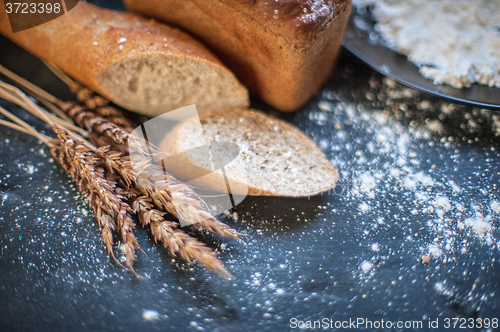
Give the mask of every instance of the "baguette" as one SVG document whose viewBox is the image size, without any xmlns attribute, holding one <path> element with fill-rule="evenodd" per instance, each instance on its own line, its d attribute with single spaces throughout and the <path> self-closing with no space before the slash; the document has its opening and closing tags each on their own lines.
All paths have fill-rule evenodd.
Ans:
<svg viewBox="0 0 500 332">
<path fill-rule="evenodd" d="M 174 163 L 164 163 L 165 168 L 178 178 L 191 181 L 193 185 L 220 192 L 230 191 L 233 195 L 277 196 L 292 197 L 303 197 L 315 195 L 333 188 L 338 179 L 338 173 L 311 139 L 299 130 L 284 121 L 272 118 L 260 111 L 233 109 L 205 113 L 198 118 L 194 117 L 179 124 L 162 140 L 159 149 L 158 160 L 167 160 L 172 156 L 176 156 Z M 208 145 L 214 142 L 227 142 L 236 144 L 240 148 L 239 155 L 222 169 L 210 170 L 202 155 L 199 160 L 195 154 L 186 153 L 186 151 L 193 151 L 205 141 Z M 217 153 L 211 145 L 212 158 L 217 155 L 227 154 L 227 150 Z M 196 129 L 200 122 L 203 133 Z"/>
<path fill-rule="evenodd" d="M 133 14 L 108 10 L 80 1 L 73 10 L 60 17 L 42 25 L 16 33 L 12 33 L 3 0 L 0 0 L 0 33 L 42 59 L 53 63 L 78 81 L 124 108 L 150 116 L 155 116 L 191 104 L 196 104 L 197 109 L 201 112 L 230 107 L 247 107 L 249 103 L 247 90 L 225 66 L 199 42 L 179 30 Z"/>
<path fill-rule="evenodd" d="M 352 0 L 177 0 L 123 0 L 127 7 L 132 11 L 156 18 L 179 27 L 193 34 L 209 46 L 249 89 L 252 94 L 278 109 L 284 111 L 293 111 L 303 105 L 327 79 L 340 49 L 340 45 L 352 4 Z"/>
</svg>

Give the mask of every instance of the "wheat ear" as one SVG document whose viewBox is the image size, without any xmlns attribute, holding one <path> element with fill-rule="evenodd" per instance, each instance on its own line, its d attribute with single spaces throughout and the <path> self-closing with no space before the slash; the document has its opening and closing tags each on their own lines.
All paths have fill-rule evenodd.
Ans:
<svg viewBox="0 0 500 332">
<path fill-rule="evenodd" d="M 151 148 L 141 140 L 135 137 L 121 127 L 102 117 L 82 105 L 71 102 L 64 102 L 51 95 L 15 74 L 0 66 L 0 72 L 17 82 L 38 97 L 55 104 L 79 126 L 86 129 L 90 134 L 89 138 L 97 145 L 101 143 L 112 145 L 122 151 L 126 151 L 123 147 L 127 145 L 143 156 L 144 168 L 150 170 L 151 179 L 147 179 L 143 176 L 143 181 L 148 182 L 147 188 L 162 188 L 161 184 L 172 184 L 172 189 L 167 186 L 165 190 L 149 189 L 145 192 L 153 201 L 158 208 L 167 210 L 177 217 L 179 213 L 183 219 L 191 221 L 196 226 L 200 225 L 209 231 L 223 236 L 237 239 L 240 234 L 230 227 L 212 216 L 207 210 L 206 204 L 196 192 L 187 186 L 179 183 L 173 176 L 165 174 L 162 169 L 151 164 L 148 152 Z M 46 64 L 67 84 L 71 86 L 74 82 L 60 70 L 52 65 Z"/>
<path fill-rule="evenodd" d="M 150 198 L 142 195 L 137 189 L 133 189 L 132 194 L 131 206 L 136 212 L 141 223 L 144 227 L 148 226 L 156 242 L 160 242 L 167 248 L 173 256 L 178 255 L 189 263 L 194 259 L 206 268 L 226 277 L 231 277 L 231 275 L 224 267 L 222 263 L 217 257 L 214 251 L 209 248 L 202 242 L 192 237 L 183 231 L 179 229 L 177 223 L 165 219 L 166 213 L 154 208 L 154 206 Z"/>
<path fill-rule="evenodd" d="M 121 153 L 110 151 L 108 147 L 102 147 L 96 150 L 97 155 L 106 161 L 105 167 L 108 173 L 117 173 L 123 182 L 123 187 L 127 190 L 129 199 L 129 204 L 143 226 L 149 228 L 156 242 L 160 242 L 167 247 L 173 256 L 178 255 L 183 259 L 190 262 L 194 259 L 208 269 L 226 277 L 231 277 L 230 273 L 225 269 L 222 263 L 217 257 L 214 251 L 201 242 L 179 229 L 176 223 L 165 219 L 165 213 L 155 207 L 151 198 L 147 196 L 147 191 L 142 188 L 132 188 L 133 182 L 135 178 L 130 170 L 130 161 L 128 156 L 123 156 Z"/>
<path fill-rule="evenodd" d="M 137 187 L 150 188 L 166 188 L 164 189 L 147 189 L 147 195 L 152 199 L 158 208 L 165 209 L 176 216 L 188 220 L 197 226 L 199 225 L 211 232 L 227 237 L 238 239 L 241 234 L 212 216 L 209 212 L 205 202 L 193 189 L 186 185 L 181 183 L 171 175 L 165 173 L 163 169 L 152 162 L 152 155 L 154 155 L 154 147 L 149 146 L 146 142 L 127 132 L 122 128 L 81 105 L 71 102 L 65 102 L 62 106 L 62 110 L 75 121 L 76 125 L 85 129 L 90 133 L 94 133 L 108 138 L 117 146 L 127 146 L 137 152 L 135 156 L 143 171 L 136 174 L 140 174 L 140 179 L 135 179 L 132 168 L 127 169 Z"/>
<path fill-rule="evenodd" d="M 124 169 L 130 168 L 129 158 L 118 152 L 109 151 L 109 147 L 103 147 L 96 149 L 89 144 L 85 146 L 79 145 L 73 146 L 78 140 L 68 138 L 71 133 L 60 128 L 54 127 L 54 131 L 58 133 L 59 140 L 57 145 L 50 143 L 51 139 L 37 132 L 28 125 L 5 110 L 0 110 L 5 115 L 14 121 L 23 125 L 23 127 L 1 120 L 0 124 L 34 135 L 51 147 L 51 152 L 54 157 L 73 178 L 78 184 L 79 189 L 86 194 L 98 220 L 102 233 L 103 240 L 107 248 L 108 254 L 116 260 L 112 250 L 112 232 L 117 227 L 110 216 L 110 210 L 101 208 L 104 204 L 101 196 L 86 189 L 87 179 L 79 175 L 87 173 L 70 166 L 76 164 L 82 164 L 81 160 L 85 160 L 86 171 L 96 172 L 106 177 L 108 188 L 104 190 L 108 192 L 112 189 L 117 197 L 123 201 L 125 195 L 133 204 L 132 211 L 137 214 L 140 221 L 144 226 L 148 226 L 156 242 L 162 242 L 169 250 L 172 255 L 178 255 L 190 263 L 194 259 L 208 269 L 226 277 L 231 277 L 230 273 L 225 269 L 222 263 L 211 249 L 201 242 L 178 229 L 175 223 L 164 219 L 165 213 L 153 208 L 150 198 L 141 195 L 139 190 L 135 189 L 126 192 L 116 187 L 115 180 L 123 181 L 123 186 L 128 189 L 132 181 L 130 172 L 123 172 Z M 129 218 L 125 218 L 125 224 L 120 217 L 113 216 L 118 220 L 122 234 L 125 238 L 126 264 L 135 273 L 131 267 L 135 237 L 128 241 L 125 230 L 129 227 L 135 227 Z M 42 109 L 36 109 L 30 111 L 41 118 Z M 122 174 L 111 179 L 110 177 L 114 172 Z M 89 146 L 94 151 L 95 157 L 89 150 Z M 21 103 L 14 98 L 9 98 L 15 102 Z M 82 152 L 86 152 L 82 159 Z M 74 159 L 80 157 L 79 161 Z M 104 167 L 106 173 L 102 172 Z M 109 193 L 107 197 L 112 197 Z M 61 146 L 61 142 L 65 144 Z"/>
<path fill-rule="evenodd" d="M 122 131 L 121 124 L 115 122 L 108 118 L 98 119 L 95 115 L 101 116 L 105 115 L 116 116 L 115 120 L 125 115 L 116 107 L 110 107 L 104 108 L 105 112 L 99 112 L 99 106 L 103 106 L 108 104 L 106 100 L 73 80 L 61 70 L 51 63 L 45 62 L 46 66 L 64 82 L 68 85 L 73 92 L 77 94 L 77 100 L 85 104 L 86 110 L 72 104 L 61 105 L 64 112 L 74 119 L 77 124 L 90 132 L 94 131 L 110 138 L 117 144 L 123 145 L 128 144 L 138 153 L 144 154 L 150 146 L 144 146 L 144 143 L 134 138 L 132 140 L 127 130 Z M 170 188 L 170 195 L 166 195 L 162 192 L 156 191 L 156 195 L 162 203 L 162 207 L 173 213 L 177 216 L 179 214 L 186 220 L 195 220 L 195 224 L 199 224 L 211 232 L 228 237 L 237 238 L 239 234 L 231 228 L 213 217 L 207 210 L 205 202 L 189 187 L 179 183 L 170 175 L 168 181 L 174 183 Z M 153 176 L 162 174 L 162 177 L 166 177 L 164 170 L 159 168 L 152 167 Z M 175 211 L 173 211 L 170 198 L 174 200 Z M 95 102 L 91 98 L 96 98 Z M 146 163 L 147 158 L 143 159 Z M 88 113 L 84 111 L 92 111 Z"/>
<path fill-rule="evenodd" d="M 17 125 L 0 119 L 0 124 L 29 134 L 39 139 L 50 148 L 51 153 L 56 161 L 62 165 L 65 170 L 73 179 L 77 183 L 79 191 L 87 197 L 89 204 L 93 209 L 97 219 L 101 231 L 101 235 L 109 255 L 120 265 L 113 253 L 112 246 L 112 233 L 116 228 L 112 219 L 108 214 L 104 213 L 100 206 L 105 204 L 99 204 L 97 196 L 91 195 L 87 189 L 87 185 L 83 182 L 83 179 L 77 176 L 76 169 L 80 169 L 82 167 L 75 167 L 69 164 L 69 158 L 63 154 L 65 154 L 69 147 L 67 145 L 64 149 L 60 140 L 51 138 L 39 133 L 33 128 L 1 107 L 0 108 L 0 113 L 4 115 L 20 125 Z M 77 149 L 81 149 L 83 147 L 78 145 Z"/>
<path fill-rule="evenodd" d="M 132 266 L 135 259 L 135 249 L 140 248 L 133 233 L 135 225 L 131 217 L 131 208 L 124 202 L 126 198 L 116 194 L 113 190 L 117 185 L 107 180 L 95 167 L 104 161 L 90 151 L 96 148 L 76 134 L 61 127 L 54 121 L 49 114 L 30 101 L 21 91 L 0 81 L 0 97 L 5 98 L 17 104 L 51 125 L 53 130 L 58 136 L 60 144 L 52 146 L 51 151 L 54 157 L 73 178 L 79 185 L 80 191 L 86 192 L 89 201 L 100 223 L 103 237 L 108 253 L 112 254 L 111 248 L 112 240 L 111 230 L 118 229 L 125 247 L 126 265 L 134 273 Z M 21 126 L 23 120 L 16 120 L 15 116 L 3 113 Z M 116 226 L 112 223 L 113 219 L 117 222 Z"/>
</svg>

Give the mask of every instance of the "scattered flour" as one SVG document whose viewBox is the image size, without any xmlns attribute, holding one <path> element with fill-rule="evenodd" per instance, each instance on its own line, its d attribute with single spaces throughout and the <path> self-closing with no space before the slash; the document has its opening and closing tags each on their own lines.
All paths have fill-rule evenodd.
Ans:
<svg viewBox="0 0 500 332">
<path fill-rule="evenodd" d="M 370 210 L 370 205 L 368 203 L 364 202 L 362 202 L 359 206 L 360 211 L 366 212 Z"/>
<path fill-rule="evenodd" d="M 492 227 L 491 223 L 487 222 L 485 218 L 480 215 L 472 218 L 466 218 L 464 222 L 466 227 L 471 227 L 473 231 L 477 234 L 482 237 L 486 235 L 491 229 Z"/>
<path fill-rule="evenodd" d="M 428 250 L 429 254 L 433 256 L 434 257 L 440 257 L 442 255 L 442 251 L 439 247 L 439 246 L 435 244 L 431 244 L 430 246 L 429 244 Z"/>
<path fill-rule="evenodd" d="M 426 194 L 422 192 L 416 192 L 415 195 L 416 199 L 420 201 L 427 201 L 429 200 L 429 196 Z"/>
<path fill-rule="evenodd" d="M 368 193 L 376 187 L 376 179 L 368 172 L 364 172 L 366 173 L 361 174 L 359 178 L 359 187 L 360 191 L 364 193 Z"/>
<path fill-rule="evenodd" d="M 500 203 L 497 201 L 493 201 L 490 203 L 490 207 L 493 212 L 499 214 L 500 212 Z"/>
<path fill-rule="evenodd" d="M 341 126 L 336 126 L 334 138 L 339 146 L 344 146 L 348 156 L 355 156 L 351 165 L 346 163 L 338 165 L 340 170 L 347 169 L 343 176 L 353 182 L 347 193 L 347 202 L 357 209 L 360 231 L 372 253 L 383 256 L 386 247 L 379 246 L 378 233 L 397 228 L 405 233 L 391 239 L 397 241 L 401 238 L 401 251 L 407 253 L 413 248 L 416 257 L 430 257 L 434 263 L 448 262 L 468 253 L 471 246 L 480 245 L 496 251 L 500 242 L 497 235 L 500 212 L 500 200 L 492 186 L 483 187 L 448 171 L 464 158 L 456 147 L 465 139 L 459 136 L 453 136 L 443 122 L 444 116 L 436 116 L 431 120 L 422 116 L 420 122 L 407 126 L 398 120 L 408 115 L 415 118 L 407 104 L 412 103 L 420 115 L 424 109 L 442 114 L 454 118 L 459 106 L 447 103 L 438 104 L 420 98 L 413 92 L 387 78 L 370 81 L 370 92 L 380 100 L 371 106 L 340 101 L 336 104 L 332 103 L 322 107 L 330 117 L 345 114 L 346 119 L 334 122 L 353 124 L 368 135 L 354 145 Z M 362 275 L 371 276 L 374 261 L 366 258 L 358 267 Z M 430 158 L 425 149 L 440 144 L 441 154 Z M 464 121 L 485 112 L 476 108 L 470 115 L 464 114 Z M 435 128 L 442 126 L 442 130 L 431 130 L 429 123 Z M 335 154 L 342 149 L 334 147 Z M 364 163 L 358 163 L 363 157 Z M 400 115 L 396 120 L 395 113 Z"/>
<path fill-rule="evenodd" d="M 360 268 L 361 269 L 363 273 L 367 274 L 373 269 L 374 265 L 372 262 L 366 260 L 361 263 Z"/>
<path fill-rule="evenodd" d="M 437 196 L 435 200 L 432 203 L 435 208 L 438 208 L 448 211 L 452 209 L 452 207 L 448 198 L 444 196 Z"/>
<path fill-rule="evenodd" d="M 276 288 L 275 294 L 279 296 L 285 295 L 286 291 L 282 288 L 278 288 L 277 290 Z"/>
<path fill-rule="evenodd" d="M 159 318 L 159 314 L 157 311 L 151 310 L 144 310 L 142 314 L 142 318 L 145 320 L 150 321 L 158 320 Z"/>
</svg>

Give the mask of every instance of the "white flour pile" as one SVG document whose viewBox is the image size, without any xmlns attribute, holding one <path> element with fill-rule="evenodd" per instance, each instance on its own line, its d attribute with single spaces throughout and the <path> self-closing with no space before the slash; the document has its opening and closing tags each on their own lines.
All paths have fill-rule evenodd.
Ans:
<svg viewBox="0 0 500 332">
<path fill-rule="evenodd" d="M 467 87 L 476 82 L 484 85 L 500 87 L 500 1 L 494 0 L 354 0 L 354 4 L 359 7 L 373 5 L 372 16 L 377 22 L 374 29 L 383 36 L 389 47 L 406 56 L 411 61 L 420 67 L 420 72 L 425 78 L 432 79 L 436 85 L 445 83 L 457 88 Z"/>
</svg>

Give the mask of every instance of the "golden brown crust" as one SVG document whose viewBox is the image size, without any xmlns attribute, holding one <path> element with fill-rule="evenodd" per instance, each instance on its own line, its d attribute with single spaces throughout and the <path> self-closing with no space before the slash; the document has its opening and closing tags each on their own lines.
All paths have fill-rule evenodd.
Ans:
<svg viewBox="0 0 500 332">
<path fill-rule="evenodd" d="M 130 10 L 153 17 L 180 27 L 198 37 L 210 47 L 249 89 L 251 93 L 277 108 L 284 111 L 292 111 L 303 105 L 327 79 L 340 49 L 340 44 L 351 8 L 351 0 L 281 0 L 277 2 L 273 0 L 124 0 Z"/>
<path fill-rule="evenodd" d="M 115 64 L 138 57 L 149 55 L 154 56 L 187 57 L 216 66 L 228 74 L 233 75 L 218 59 L 199 42 L 180 30 L 156 22 L 152 19 L 146 19 L 135 14 L 114 11 L 102 8 L 80 1 L 74 9 L 61 17 L 37 27 L 12 34 L 5 11 L 0 11 L 0 32 L 4 35 L 30 52 L 44 60 L 50 61 L 67 73 L 91 89 L 119 104 L 98 81 L 99 75 L 107 68 Z M 3 0 L 0 0 L 0 8 L 3 8 Z"/>
<path fill-rule="evenodd" d="M 320 32 L 324 30 L 329 22 L 345 10 L 349 4 L 349 1 L 343 0 L 281 0 L 277 1 L 273 0 L 219 0 L 226 5 L 234 8 L 243 14 L 258 20 L 260 24 L 273 33 L 284 38 L 291 44 L 298 48 L 306 48 L 311 44 Z"/>
</svg>

